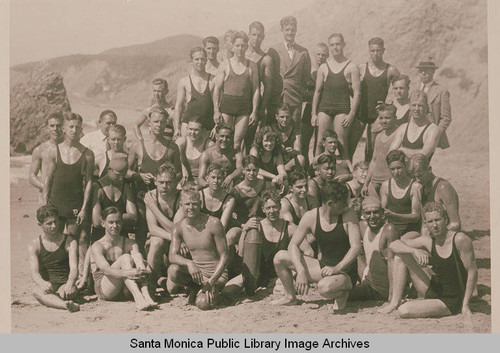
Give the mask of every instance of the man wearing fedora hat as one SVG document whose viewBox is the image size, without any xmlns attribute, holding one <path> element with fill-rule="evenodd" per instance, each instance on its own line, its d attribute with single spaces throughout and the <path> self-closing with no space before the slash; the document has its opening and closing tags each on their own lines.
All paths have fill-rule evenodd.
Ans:
<svg viewBox="0 0 500 353">
<path fill-rule="evenodd" d="M 439 127 L 441 134 L 438 147 L 444 149 L 450 147 L 445 131 L 451 123 L 451 116 L 450 95 L 448 90 L 434 81 L 433 77 L 437 67 L 430 56 L 427 61 L 421 61 L 416 67 L 419 71 L 421 83 L 420 89 L 426 93 L 428 98 L 429 114 L 429 118 Z"/>
</svg>

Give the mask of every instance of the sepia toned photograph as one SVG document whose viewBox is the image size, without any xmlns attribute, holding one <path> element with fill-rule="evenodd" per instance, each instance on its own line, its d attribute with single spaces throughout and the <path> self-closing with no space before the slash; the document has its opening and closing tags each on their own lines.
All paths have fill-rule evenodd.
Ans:
<svg viewBox="0 0 500 353">
<path fill-rule="evenodd" d="M 11 331 L 15 333 L 491 333 L 491 257 L 487 0 L 375 0 L 175 1 L 171 0 L 39 1 L 18 0 L 10 2 L 10 185 Z"/>
</svg>

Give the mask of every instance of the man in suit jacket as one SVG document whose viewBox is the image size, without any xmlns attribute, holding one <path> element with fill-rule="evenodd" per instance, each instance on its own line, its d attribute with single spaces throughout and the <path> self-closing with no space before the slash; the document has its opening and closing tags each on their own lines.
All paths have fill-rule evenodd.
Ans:
<svg viewBox="0 0 500 353">
<path fill-rule="evenodd" d="M 429 110 L 429 116 L 432 122 L 433 122 L 438 126 L 441 131 L 441 136 L 437 147 L 444 149 L 450 147 L 448 139 L 445 131 L 451 123 L 451 117 L 450 94 L 446 88 L 436 83 L 433 79 L 434 74 L 437 67 L 434 62 L 430 59 L 427 61 L 423 61 L 416 67 L 419 71 L 419 75 L 421 80 L 421 85 L 420 89 L 424 91 L 427 94 Z"/>
<path fill-rule="evenodd" d="M 276 101 L 277 89 L 282 88 L 281 95 L 283 102 L 289 105 L 292 109 L 291 114 L 296 126 L 301 126 L 301 116 L 302 104 L 305 100 L 306 84 L 310 79 L 311 71 L 311 60 L 307 49 L 295 43 L 295 37 L 297 30 L 297 21 L 295 17 L 287 16 L 280 21 L 284 41 L 274 47 L 269 49 L 268 54 L 273 60 L 274 75 L 273 86 L 274 97 L 270 101 Z M 270 102 L 271 108 L 274 102 Z M 270 111 L 271 114 L 276 113 Z"/>
</svg>

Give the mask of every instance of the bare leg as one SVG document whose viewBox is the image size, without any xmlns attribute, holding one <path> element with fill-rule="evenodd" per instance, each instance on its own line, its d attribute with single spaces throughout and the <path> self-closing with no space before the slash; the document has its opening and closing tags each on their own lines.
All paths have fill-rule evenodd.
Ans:
<svg viewBox="0 0 500 353">
<path fill-rule="evenodd" d="M 448 316 L 452 314 L 450 311 L 442 301 L 438 299 L 426 299 L 422 300 L 416 300 L 407 302 L 401 305 L 398 310 L 399 316 L 402 318 L 418 318 L 439 317 Z"/>
<path fill-rule="evenodd" d="M 358 144 L 363 134 L 365 127 L 365 123 L 362 122 L 357 119 L 354 119 L 352 124 L 350 128 L 348 142 L 349 156 L 349 158 L 351 161 L 356 150 Z M 365 158 L 366 156 L 366 151 L 365 153 Z"/>
<path fill-rule="evenodd" d="M 374 197 L 380 200 L 380 194 L 379 196 L 381 184 L 370 182 L 368 188 L 368 194 L 370 197 Z"/>
<path fill-rule="evenodd" d="M 352 284 L 350 279 L 348 275 L 344 274 L 339 274 L 337 275 L 325 277 L 318 282 L 318 292 L 324 297 L 332 299 L 336 301 L 339 310 L 343 310 L 346 308 L 349 291 L 352 289 Z"/>
<path fill-rule="evenodd" d="M 234 136 L 234 147 L 236 150 L 243 151 L 243 144 L 248 127 L 249 117 L 247 116 L 237 116 L 234 120 L 234 129 L 235 133 Z"/>
<path fill-rule="evenodd" d="M 234 298 L 241 294 L 242 293 L 243 285 L 243 276 L 240 274 L 227 282 L 222 292 L 223 294 L 224 295 L 230 298 Z"/>
<path fill-rule="evenodd" d="M 149 250 L 147 254 L 147 262 L 152 268 L 153 282 L 156 283 L 157 279 L 161 276 L 160 271 L 162 267 L 165 240 L 161 238 L 155 236 L 151 236 L 149 240 Z"/>
<path fill-rule="evenodd" d="M 316 153 L 315 155 L 318 156 L 321 152 L 321 142 L 323 138 L 324 134 L 327 129 L 332 129 L 334 126 L 334 119 L 325 113 L 321 112 L 319 113 L 318 114 L 318 130 L 317 143 L 315 147 Z"/>
<path fill-rule="evenodd" d="M 71 301 L 66 301 L 62 299 L 56 294 L 47 294 L 43 292 L 38 288 L 35 288 L 33 295 L 42 305 L 53 308 L 67 310 L 71 312 L 75 312 L 80 310 L 79 305 Z"/>
<path fill-rule="evenodd" d="M 345 159 L 349 159 L 349 148 L 347 143 L 348 141 L 349 132 L 349 128 L 345 128 L 341 125 L 343 120 L 346 116 L 346 114 L 337 114 L 334 119 L 333 121 L 334 129 L 338 136 L 339 142 L 339 143 L 342 147 L 342 158 Z"/>
</svg>

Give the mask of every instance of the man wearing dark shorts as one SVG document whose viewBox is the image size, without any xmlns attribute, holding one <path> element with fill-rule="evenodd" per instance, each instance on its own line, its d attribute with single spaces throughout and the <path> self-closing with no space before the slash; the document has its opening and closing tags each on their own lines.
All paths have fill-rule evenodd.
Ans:
<svg viewBox="0 0 500 353">
<path fill-rule="evenodd" d="M 212 307 L 228 279 L 227 266 L 227 246 L 221 221 L 216 218 L 200 212 L 200 196 L 197 190 L 193 188 L 185 188 L 181 194 L 181 202 L 185 217 L 182 221 L 177 224 L 172 237 L 172 242 L 169 253 L 171 264 L 168 270 L 168 278 L 176 284 L 186 286 L 191 289 L 191 302 L 196 297 L 196 304 L 200 309 L 205 310 Z M 184 257 L 181 253 L 181 243 L 185 243 L 193 260 Z"/>
<path fill-rule="evenodd" d="M 81 134 L 83 120 L 80 115 L 74 113 L 65 117 L 63 128 L 65 136 L 63 141 L 50 150 L 47 160 L 47 173 L 44 180 L 43 197 L 45 205 L 49 203 L 56 207 L 63 223 L 67 228 L 67 233 L 79 241 L 79 268 L 82 270 L 89 243 L 88 227 L 84 225 L 89 221 L 89 211 L 92 187 L 92 179 L 94 171 L 94 153 L 79 142 Z"/>
<path fill-rule="evenodd" d="M 63 309 L 73 312 L 80 310 L 79 305 L 72 301 L 78 293 L 75 284 L 78 274 L 78 266 L 77 241 L 72 237 L 62 233 L 61 228 L 58 211 L 54 206 L 48 205 L 40 207 L 37 211 L 37 219 L 43 232 L 39 237 L 31 241 L 28 245 L 28 252 L 31 275 L 36 285 L 34 292 L 34 297 L 42 304 L 46 306 L 59 309 Z"/>
<path fill-rule="evenodd" d="M 276 302 L 276 304 L 289 305 L 295 305 L 299 303 L 295 294 L 303 295 L 307 294 L 310 283 L 318 283 L 318 291 L 321 296 L 335 300 L 337 310 L 345 310 L 349 292 L 354 286 L 357 280 L 356 259 L 361 248 L 360 232 L 357 215 L 354 210 L 347 207 L 348 195 L 347 187 L 343 183 L 336 181 L 326 183 L 321 190 L 322 196 L 322 205 L 305 213 L 300 222 L 297 229 L 292 238 L 287 251 L 281 251 L 276 254 L 274 261 L 276 271 L 283 284 L 285 294 L 285 298 Z M 299 248 L 301 243 L 309 232 L 313 234 L 318 244 L 319 251 L 322 255 L 320 260 L 303 256 Z M 297 273 L 295 285 L 292 270 Z"/>
<path fill-rule="evenodd" d="M 472 241 L 468 236 L 461 232 L 449 230 L 447 226 L 448 218 L 446 211 L 440 203 L 434 202 L 429 202 L 423 208 L 425 223 L 429 230 L 430 236 L 423 235 L 417 238 L 397 240 L 391 243 L 390 248 L 395 253 L 394 264 L 393 295 L 389 304 L 380 311 L 384 313 L 389 313 L 397 309 L 401 317 L 408 318 L 442 317 L 461 313 L 467 316 L 472 314 L 469 305 L 477 279 L 478 274 Z M 408 301 L 401 305 L 404 290 L 406 286 L 408 271 L 412 282 L 421 300 Z"/>
<path fill-rule="evenodd" d="M 392 280 L 392 263 L 393 257 L 388 248 L 390 243 L 399 238 L 399 234 L 396 228 L 384 218 L 384 211 L 378 198 L 366 197 L 362 203 L 362 211 L 363 219 L 360 223 L 360 227 L 363 245 L 363 252 L 358 258 L 358 268 L 362 282 L 358 284 L 349 292 L 349 301 L 376 300 L 390 300 L 390 295 Z"/>
</svg>

